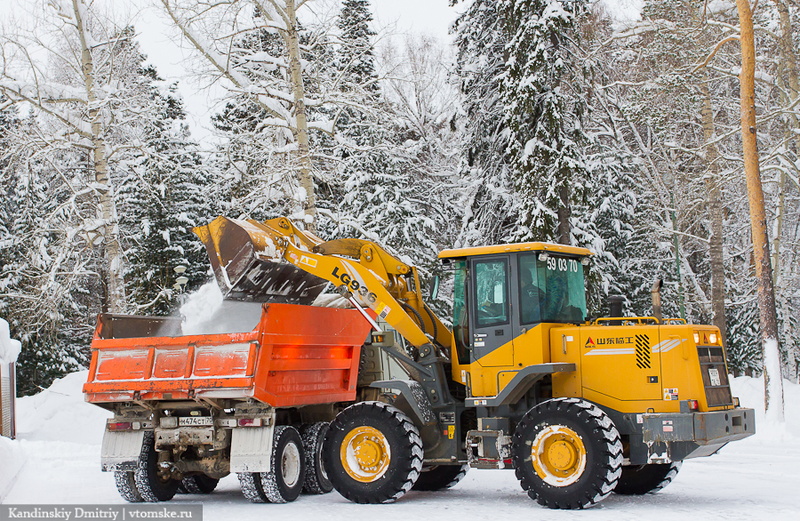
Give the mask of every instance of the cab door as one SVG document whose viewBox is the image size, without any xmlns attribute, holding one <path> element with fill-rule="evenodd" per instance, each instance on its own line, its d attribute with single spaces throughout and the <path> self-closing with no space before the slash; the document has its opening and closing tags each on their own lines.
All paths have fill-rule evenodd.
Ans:
<svg viewBox="0 0 800 521">
<path fill-rule="evenodd" d="M 473 275 L 472 285 L 471 322 L 474 326 L 471 331 L 472 355 L 474 361 L 485 367 L 511 366 L 514 361 L 511 310 L 511 265 L 509 255 L 473 258 L 470 262 L 470 271 Z"/>
</svg>

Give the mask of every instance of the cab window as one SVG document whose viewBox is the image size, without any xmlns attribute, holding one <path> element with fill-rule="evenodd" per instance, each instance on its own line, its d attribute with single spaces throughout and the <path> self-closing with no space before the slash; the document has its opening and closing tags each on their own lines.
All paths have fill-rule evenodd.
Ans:
<svg viewBox="0 0 800 521">
<path fill-rule="evenodd" d="M 475 274 L 475 298 L 477 327 L 488 327 L 509 323 L 508 280 L 508 262 L 504 259 L 496 259 L 494 260 L 482 260 L 474 262 Z"/>
<path fill-rule="evenodd" d="M 543 322 L 556 323 L 579 323 L 585 320 L 586 308 L 583 266 L 578 258 L 556 256 L 550 253 L 545 254 L 533 252 L 520 255 L 519 263 L 520 279 L 520 320 L 522 324 Z"/>
</svg>

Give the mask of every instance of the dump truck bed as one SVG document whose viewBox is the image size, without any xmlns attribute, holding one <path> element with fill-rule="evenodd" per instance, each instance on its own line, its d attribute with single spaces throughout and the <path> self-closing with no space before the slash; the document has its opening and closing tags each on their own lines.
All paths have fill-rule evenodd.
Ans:
<svg viewBox="0 0 800 521">
<path fill-rule="evenodd" d="M 260 319 L 256 328 L 250 332 L 185 336 L 180 334 L 180 320 L 172 318 L 123 316 L 106 314 L 100 315 L 92 344 L 92 356 L 88 380 L 84 387 L 87 402 L 101 405 L 119 402 L 200 399 L 255 399 L 275 407 L 289 407 L 354 400 L 361 347 L 369 333 L 370 325 L 356 310 L 273 303 L 263 305 Z"/>
</svg>

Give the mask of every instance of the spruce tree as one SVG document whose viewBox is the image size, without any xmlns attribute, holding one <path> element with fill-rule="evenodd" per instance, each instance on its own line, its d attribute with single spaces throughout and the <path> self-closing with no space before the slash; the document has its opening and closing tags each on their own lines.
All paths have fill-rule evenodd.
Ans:
<svg viewBox="0 0 800 521">
<path fill-rule="evenodd" d="M 474 0 L 452 25 L 457 50 L 456 67 L 461 95 L 461 110 L 457 118 L 462 136 L 462 157 L 460 171 L 459 207 L 463 208 L 458 244 L 466 246 L 505 242 L 511 239 L 519 210 L 515 202 L 510 135 L 505 116 L 506 107 L 502 98 L 499 79 L 505 70 L 505 51 L 508 39 L 501 23 L 498 0 Z"/>
</svg>

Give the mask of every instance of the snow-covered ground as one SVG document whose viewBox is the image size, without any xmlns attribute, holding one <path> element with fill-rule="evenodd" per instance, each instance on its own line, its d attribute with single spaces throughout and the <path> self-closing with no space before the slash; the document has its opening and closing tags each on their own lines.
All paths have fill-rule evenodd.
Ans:
<svg viewBox="0 0 800 521">
<path fill-rule="evenodd" d="M 544 510 L 522 492 L 511 471 L 471 471 L 461 484 L 445 492 L 412 492 L 393 505 L 359 505 L 350 503 L 334 492 L 323 496 L 301 496 L 296 502 L 283 505 L 248 503 L 241 494 L 236 478 L 231 476 L 223 480 L 216 491 L 208 496 L 178 495 L 175 502 L 203 502 L 205 520 L 262 521 L 267 515 L 279 520 L 357 520 L 405 521 L 441 515 L 465 520 L 572 519 L 625 521 L 698 519 L 703 520 L 800 520 L 800 386 L 786 382 L 786 428 L 760 424 L 757 436 L 727 446 L 717 456 L 687 461 L 674 483 L 658 494 L 641 497 L 612 496 L 596 508 L 581 512 Z M 108 504 L 123 503 L 116 490 L 112 475 L 99 470 L 100 447 L 106 411 L 83 402 L 81 387 L 88 374 L 83 372 L 69 375 L 38 395 L 18 400 L 18 441 L 0 440 L 0 472 L 7 472 L 5 454 L 23 455 L 25 461 L 2 502 L 6 504 Z M 734 390 L 744 404 L 762 410 L 763 383 L 758 379 L 738 378 L 733 382 Z"/>
</svg>

